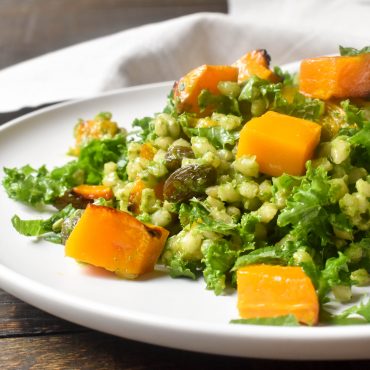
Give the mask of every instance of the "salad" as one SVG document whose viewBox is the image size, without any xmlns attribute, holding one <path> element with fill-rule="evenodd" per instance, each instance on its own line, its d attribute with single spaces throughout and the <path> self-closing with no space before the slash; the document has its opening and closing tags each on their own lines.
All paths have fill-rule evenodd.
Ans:
<svg viewBox="0 0 370 370">
<path fill-rule="evenodd" d="M 65 245 L 65 254 L 79 261 L 103 268 L 130 279 L 162 267 L 174 278 L 204 279 L 207 288 L 218 295 L 237 289 L 240 318 L 233 323 L 280 325 L 315 325 L 319 323 L 349 324 L 370 322 L 370 301 L 367 297 L 335 316 L 325 308 L 329 302 L 352 302 L 353 287 L 370 285 L 370 46 L 360 50 L 340 47 L 341 56 L 314 58 L 303 60 L 298 74 L 290 74 L 269 66 L 270 58 L 265 50 L 251 50 L 230 66 L 204 65 L 194 69 L 175 83 L 162 112 L 134 120 L 131 133 L 121 128 L 109 112 L 101 112 L 91 119 L 79 119 L 74 130 L 75 142 L 69 150 L 72 160 L 63 166 L 50 169 L 45 166 L 34 168 L 28 165 L 18 168 L 4 168 L 3 185 L 9 197 L 34 207 L 53 206 L 56 211 L 49 219 L 23 220 L 16 215 L 11 220 L 18 233 Z"/>
</svg>

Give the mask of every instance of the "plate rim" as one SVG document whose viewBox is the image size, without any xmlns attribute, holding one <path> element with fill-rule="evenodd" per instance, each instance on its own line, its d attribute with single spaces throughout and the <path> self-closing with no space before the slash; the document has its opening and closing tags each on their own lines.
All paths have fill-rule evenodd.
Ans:
<svg viewBox="0 0 370 370">
<path fill-rule="evenodd" d="M 181 321 L 171 318 L 164 318 L 154 314 L 142 314 L 131 310 L 115 308 L 86 299 L 67 294 L 26 277 L 8 268 L 0 263 L 0 281 L 2 289 L 24 301 L 50 314 L 82 326 L 124 338 L 166 347 L 204 353 L 243 357 L 250 357 L 271 359 L 312 360 L 370 359 L 369 353 L 362 350 L 358 351 L 348 351 L 348 345 L 349 341 L 368 348 L 370 341 L 370 331 L 368 325 L 315 327 L 298 327 L 250 326 L 226 324 L 200 323 L 185 319 Z M 193 344 L 186 339 L 176 343 L 166 339 L 158 339 L 158 336 L 146 336 L 151 333 L 173 337 L 179 335 L 192 338 L 203 337 L 210 342 L 205 348 Z M 240 346 L 233 348 L 230 344 L 238 342 L 248 344 L 253 341 L 261 344 L 262 352 L 242 352 Z M 282 347 L 291 346 L 293 354 L 279 353 L 264 350 L 267 346 Z M 330 350 L 326 353 L 318 352 L 317 346 L 322 346 L 329 342 L 335 346 L 335 350 Z M 307 346 L 315 346 L 315 352 L 301 353 L 297 352 L 302 345 Z M 223 342 L 229 342 L 228 346 L 221 350 L 219 345 Z M 111 325 L 107 328 L 104 320 L 109 320 Z M 348 331 L 349 327 L 357 329 Z M 91 323 L 91 318 L 95 320 L 94 324 Z"/>
<path fill-rule="evenodd" d="M 5 130 L 12 126 L 17 124 L 22 121 L 51 111 L 55 111 L 61 109 L 71 106 L 76 105 L 83 103 L 100 99 L 100 98 L 113 96 L 142 90 L 170 87 L 173 85 L 174 81 L 165 81 L 161 82 L 158 82 L 125 87 L 121 88 L 113 89 L 77 99 L 75 99 L 54 103 L 51 102 L 48 106 L 38 109 L 34 107 L 36 110 L 25 114 L 10 120 L 0 125 L 0 133 Z"/>
</svg>

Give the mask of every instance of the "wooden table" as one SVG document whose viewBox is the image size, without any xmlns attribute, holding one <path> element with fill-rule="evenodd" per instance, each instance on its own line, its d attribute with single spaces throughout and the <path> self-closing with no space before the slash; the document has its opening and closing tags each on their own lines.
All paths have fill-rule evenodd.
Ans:
<svg viewBox="0 0 370 370">
<path fill-rule="evenodd" d="M 157 369 L 284 369 L 341 369 L 353 370 L 370 368 L 370 361 L 322 362 L 294 362 L 236 358 L 195 353 L 159 347 L 103 334 L 62 320 L 37 309 L 0 290 L 0 369 L 130 369 L 134 370 Z M 0 54 L 0 68 L 46 52 L 78 42 L 107 34 L 145 23 L 162 20 L 199 11 L 227 12 L 226 0 L 166 0 L 123 0 L 0 0 L 0 50 L 8 50 Z M 0 125 L 31 110 L 25 109 L 0 115 Z"/>
</svg>

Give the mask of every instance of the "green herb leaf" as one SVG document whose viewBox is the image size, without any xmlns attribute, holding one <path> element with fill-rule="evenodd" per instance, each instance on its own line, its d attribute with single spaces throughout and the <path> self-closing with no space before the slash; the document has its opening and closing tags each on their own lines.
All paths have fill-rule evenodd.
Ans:
<svg viewBox="0 0 370 370">
<path fill-rule="evenodd" d="M 348 258 L 343 254 L 340 251 L 338 257 L 332 257 L 326 260 L 325 267 L 321 272 L 321 277 L 319 285 L 319 294 L 320 300 L 329 292 L 331 288 L 337 285 L 347 285 L 347 286 L 351 284 L 350 276 L 350 272 L 348 266 Z"/>
<path fill-rule="evenodd" d="M 238 227 L 239 233 L 246 247 L 250 249 L 254 249 L 255 236 L 256 226 L 260 221 L 260 217 L 255 213 L 245 213 L 242 217 L 240 223 Z"/>
<path fill-rule="evenodd" d="M 77 161 L 77 165 L 85 174 L 85 183 L 94 185 L 95 184 L 100 184 L 102 180 L 103 174 L 104 164 L 108 162 L 114 162 L 119 164 L 119 170 L 121 174 L 127 163 L 126 149 L 126 140 L 124 136 L 119 134 L 112 138 L 90 141 L 86 146 L 82 148 L 80 155 Z"/>
<path fill-rule="evenodd" d="M 233 223 L 227 223 L 214 220 L 210 215 L 209 212 L 204 205 L 200 202 L 195 200 L 191 200 L 188 205 L 186 202 L 181 204 L 179 212 L 179 216 L 180 222 L 183 228 L 187 225 L 192 224 L 196 222 L 201 230 L 217 232 L 217 233 L 225 235 L 230 235 L 235 233 L 237 229 L 237 224 Z"/>
<path fill-rule="evenodd" d="M 339 46 L 340 55 L 343 56 L 354 56 L 367 53 L 370 53 L 370 46 L 366 46 L 361 49 L 355 49 L 357 48 Z"/>
<path fill-rule="evenodd" d="M 148 137 L 152 135 L 152 131 L 151 123 L 154 119 L 151 117 L 144 117 L 140 119 L 135 119 L 132 123 L 132 127 L 136 127 L 139 128 L 139 132 L 132 132 L 130 136 L 133 134 L 138 135 L 139 138 L 138 141 L 143 143 L 147 141 Z"/>
<path fill-rule="evenodd" d="M 165 265 L 168 267 L 170 276 L 173 278 L 184 277 L 189 278 L 194 280 L 196 279 L 198 274 L 197 271 L 199 266 L 200 265 L 194 262 L 188 261 L 187 261 L 176 255 L 172 256 L 174 257 Z"/>
<path fill-rule="evenodd" d="M 218 95 L 212 94 L 209 90 L 204 89 L 200 93 L 198 97 L 198 103 L 202 112 L 209 107 L 211 107 L 213 111 L 220 113 L 227 114 L 234 114 L 240 116 L 240 111 L 237 99 L 229 96 L 222 95 L 216 94 Z"/>
<path fill-rule="evenodd" d="M 193 136 L 206 137 L 210 143 L 218 149 L 226 148 L 224 147 L 229 146 L 231 147 L 234 146 L 239 137 L 239 132 L 231 132 L 219 126 L 213 126 L 215 127 L 203 128 L 190 128 L 184 127 L 183 130 L 184 132 L 189 138 Z"/>
<path fill-rule="evenodd" d="M 307 172 L 300 185 L 293 190 L 287 201 L 287 205 L 278 216 L 278 226 L 283 227 L 289 225 L 293 227 L 292 233 L 304 241 L 309 241 L 314 236 L 314 242 L 319 242 L 322 246 L 326 245 L 330 237 L 330 231 L 329 214 L 325 206 L 330 205 L 330 199 L 329 195 L 330 185 L 326 171 L 322 168 L 313 169 L 309 164 Z"/>
<path fill-rule="evenodd" d="M 15 229 L 21 234 L 27 236 L 33 236 L 46 238 L 50 241 L 61 243 L 60 237 L 55 235 L 60 233 L 61 229 L 61 224 L 63 220 L 71 216 L 75 211 L 75 210 L 70 204 L 60 211 L 54 214 L 48 219 L 32 220 L 24 220 L 20 219 L 18 215 L 13 216 L 12 220 L 12 224 Z M 47 235 L 51 232 L 53 236 Z"/>
<path fill-rule="evenodd" d="M 202 250 L 204 256 L 202 261 L 205 265 L 203 272 L 204 277 L 207 284 L 207 289 L 215 290 L 214 291 L 217 296 L 222 293 L 225 289 L 226 285 L 227 274 L 233 265 L 235 261 L 237 255 L 237 251 L 230 249 L 230 243 L 225 240 L 222 239 L 215 241 Z"/>
<path fill-rule="evenodd" d="M 33 206 L 52 204 L 55 199 L 62 196 L 65 192 L 75 186 L 83 183 L 90 184 L 100 184 L 102 180 L 103 174 L 104 164 L 111 161 L 118 164 L 118 172 L 124 177 L 127 163 L 126 148 L 126 140 L 124 136 L 120 134 L 112 138 L 107 138 L 99 140 L 93 140 L 81 149 L 80 155 L 77 160 L 72 161 L 61 167 L 57 167 L 50 171 L 45 166 L 35 169 L 28 165 L 20 168 L 4 168 L 5 176 L 3 180 L 3 185 L 9 197 L 29 204 Z"/>
<path fill-rule="evenodd" d="M 164 109 L 163 108 L 163 112 L 171 115 L 176 117 L 177 116 L 176 103 L 174 97 L 174 91 L 172 88 L 168 96 L 167 97 L 167 103 Z"/>
<path fill-rule="evenodd" d="M 230 321 L 231 324 L 235 324 L 256 325 L 279 326 L 298 326 L 300 325 L 297 319 L 294 315 L 290 314 L 288 315 L 281 316 L 275 317 L 261 318 L 241 319 L 235 319 Z"/>
<path fill-rule="evenodd" d="M 366 294 L 359 303 L 350 307 L 338 314 L 334 314 L 330 313 L 323 309 L 320 315 L 320 321 L 321 321 L 327 324 L 336 325 L 350 325 L 363 324 L 370 323 L 370 297 Z"/>
<path fill-rule="evenodd" d="M 255 264 L 287 265 L 288 265 L 294 253 L 298 249 L 294 242 L 289 241 L 281 245 L 269 246 L 257 249 L 247 254 L 239 256 L 232 270 L 235 271 L 239 268 L 245 266 Z"/>
<path fill-rule="evenodd" d="M 256 76 L 253 76 L 248 79 L 242 90 L 238 99 L 241 103 L 245 101 L 251 103 L 251 114 L 254 116 L 260 116 L 268 110 L 272 110 L 280 113 L 311 120 L 318 121 L 324 111 L 325 106 L 323 102 L 317 99 L 308 98 L 297 92 L 294 96 L 293 101 L 289 102 L 284 96 L 283 91 L 284 83 L 271 83 Z M 287 78 L 286 85 L 291 87 L 292 81 Z"/>
<path fill-rule="evenodd" d="M 350 316 L 355 314 L 361 316 L 368 323 L 370 323 L 370 298 L 369 296 L 365 296 L 358 305 L 353 306 L 349 308 L 344 311 L 339 315 L 337 315 L 341 318 L 346 318 Z"/>
<path fill-rule="evenodd" d="M 368 151 L 370 151 L 370 122 L 369 122 L 364 125 L 362 129 L 361 129 L 349 139 L 350 143 L 352 144 L 359 145 L 363 147 Z"/>
<path fill-rule="evenodd" d="M 70 188 L 78 184 L 76 175 L 76 183 L 73 183 L 73 174 L 77 172 L 77 167 L 73 163 L 65 165 L 65 174 L 69 173 L 63 179 L 55 180 L 45 166 L 35 169 L 28 165 L 20 168 L 4 168 L 5 176 L 3 180 L 3 185 L 9 197 L 32 205 L 49 204 L 57 197 L 61 196 Z"/>
</svg>

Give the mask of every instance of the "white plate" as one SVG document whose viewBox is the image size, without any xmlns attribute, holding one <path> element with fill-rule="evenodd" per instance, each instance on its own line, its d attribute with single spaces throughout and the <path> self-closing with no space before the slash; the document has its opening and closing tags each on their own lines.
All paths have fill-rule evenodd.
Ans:
<svg viewBox="0 0 370 370">
<path fill-rule="evenodd" d="M 0 279 L 1 287 L 21 299 L 50 313 L 79 324 L 115 335 L 164 346 L 218 354 L 266 358 L 293 359 L 358 359 L 370 358 L 370 326 L 320 327 L 274 327 L 231 325 L 228 320 L 238 317 L 235 295 L 216 297 L 211 291 L 207 291 L 202 280 L 195 282 L 184 279 L 173 279 L 158 272 L 135 281 L 122 280 L 107 272 L 78 265 L 74 260 L 64 257 L 63 247 L 45 242 L 38 242 L 20 235 L 12 228 L 10 220 L 15 213 L 22 218 L 41 218 L 39 213 L 19 203 L 9 200 L 1 186 L 0 195 Z M 0 168 L 29 164 L 36 166 L 46 163 L 49 167 L 63 163 L 68 159 L 64 154 L 73 143 L 72 132 L 77 118 L 89 118 L 101 111 L 111 111 L 115 120 L 127 127 L 134 118 L 152 114 L 161 110 L 164 106 L 171 84 L 165 83 L 132 88 L 101 95 L 90 99 L 54 106 L 18 119 L 0 128 Z"/>
</svg>

